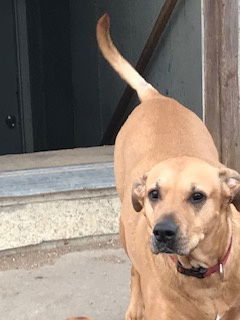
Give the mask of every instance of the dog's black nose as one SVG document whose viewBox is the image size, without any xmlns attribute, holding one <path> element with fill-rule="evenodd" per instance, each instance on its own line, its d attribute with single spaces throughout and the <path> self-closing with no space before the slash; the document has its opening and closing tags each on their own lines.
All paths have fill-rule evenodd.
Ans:
<svg viewBox="0 0 240 320">
<path fill-rule="evenodd" d="M 178 230 L 178 227 L 172 219 L 166 219 L 161 222 L 156 224 L 153 230 L 153 233 L 155 237 L 158 241 L 165 242 L 172 240 L 175 238 Z"/>
</svg>

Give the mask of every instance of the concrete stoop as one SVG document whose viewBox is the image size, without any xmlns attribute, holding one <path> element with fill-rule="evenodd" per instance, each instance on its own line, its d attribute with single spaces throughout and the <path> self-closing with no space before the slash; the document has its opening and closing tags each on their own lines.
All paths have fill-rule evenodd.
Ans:
<svg viewBox="0 0 240 320">
<path fill-rule="evenodd" d="M 48 241 L 76 238 L 91 235 L 110 234 L 118 232 L 119 202 L 115 187 L 112 162 L 104 162 L 102 163 L 97 163 L 38 169 L 11 171 L 0 173 L 0 250 L 4 250 L 31 245 L 37 244 Z"/>
</svg>

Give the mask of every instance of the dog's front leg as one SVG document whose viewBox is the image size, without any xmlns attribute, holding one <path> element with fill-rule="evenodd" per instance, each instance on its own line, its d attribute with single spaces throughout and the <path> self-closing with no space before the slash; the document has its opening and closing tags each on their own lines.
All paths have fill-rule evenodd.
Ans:
<svg viewBox="0 0 240 320">
<path fill-rule="evenodd" d="M 131 293 L 130 302 L 126 315 L 125 319 L 128 320 L 143 320 L 144 318 L 144 305 L 141 291 L 140 276 L 138 272 L 136 270 L 132 264 L 131 273 Z"/>
</svg>

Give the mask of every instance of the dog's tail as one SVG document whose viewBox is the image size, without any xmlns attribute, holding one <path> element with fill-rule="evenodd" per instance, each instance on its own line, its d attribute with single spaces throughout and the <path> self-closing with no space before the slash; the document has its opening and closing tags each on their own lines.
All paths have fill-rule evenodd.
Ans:
<svg viewBox="0 0 240 320">
<path fill-rule="evenodd" d="M 113 43 L 109 33 L 110 25 L 110 20 L 109 15 L 105 13 L 98 21 L 96 31 L 98 44 L 100 49 L 102 53 L 105 58 L 115 70 L 131 87 L 137 91 L 138 96 L 141 101 L 153 98 L 154 97 L 159 97 L 160 93 L 139 74 L 130 64 L 119 52 Z"/>
</svg>

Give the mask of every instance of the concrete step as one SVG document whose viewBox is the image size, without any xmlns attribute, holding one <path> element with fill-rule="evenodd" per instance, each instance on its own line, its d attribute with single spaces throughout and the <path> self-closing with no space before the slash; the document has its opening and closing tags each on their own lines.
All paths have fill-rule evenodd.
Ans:
<svg viewBox="0 0 240 320">
<path fill-rule="evenodd" d="M 85 236 L 118 233 L 118 227 L 119 201 L 116 193 L 112 162 L 97 163 L 41 168 L 8 171 L 0 172 L 0 250 L 4 250 L 41 243 L 47 241 L 76 238 Z"/>
<path fill-rule="evenodd" d="M 78 165 L 57 167 L 34 169 L 0 172 L 0 198 L 8 197 L 11 198 L 16 197 L 35 196 L 43 194 L 65 192 L 73 191 L 106 189 L 115 187 L 113 171 L 113 162 L 107 162 L 103 163 L 85 164 Z"/>
</svg>

